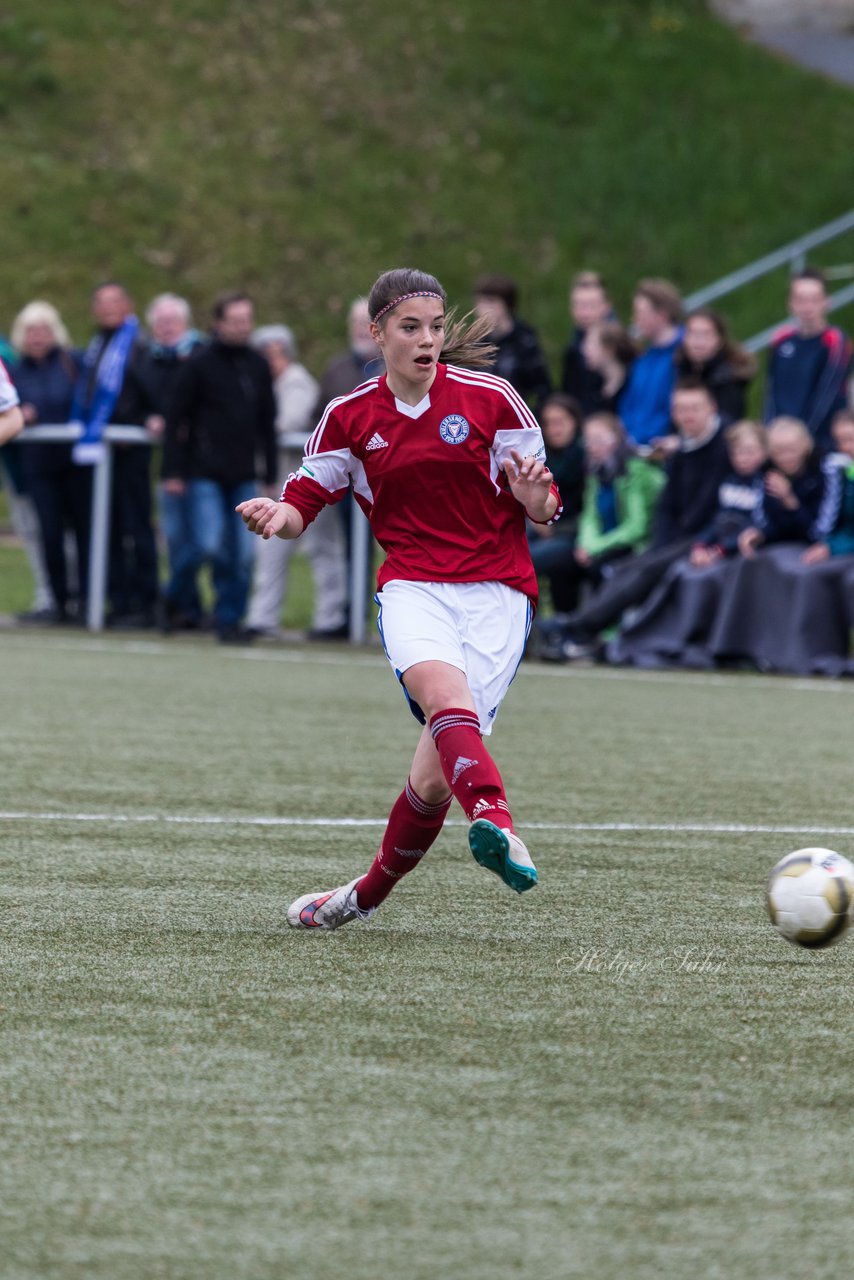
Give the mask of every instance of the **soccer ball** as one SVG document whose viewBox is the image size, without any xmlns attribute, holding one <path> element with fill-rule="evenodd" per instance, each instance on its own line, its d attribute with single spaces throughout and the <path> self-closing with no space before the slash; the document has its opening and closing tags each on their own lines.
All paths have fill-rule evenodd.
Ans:
<svg viewBox="0 0 854 1280">
<path fill-rule="evenodd" d="M 805 848 L 791 853 L 782 858 L 771 871 L 768 881 L 766 899 L 770 919 L 785 939 L 793 944 L 812 949 L 823 948 L 839 940 L 847 931 L 854 918 L 854 865 L 836 852 L 821 848 Z"/>
</svg>

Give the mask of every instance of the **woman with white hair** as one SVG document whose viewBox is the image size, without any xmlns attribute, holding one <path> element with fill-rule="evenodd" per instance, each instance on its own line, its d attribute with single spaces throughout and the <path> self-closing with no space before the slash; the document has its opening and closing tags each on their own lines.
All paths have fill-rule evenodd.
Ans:
<svg viewBox="0 0 854 1280">
<path fill-rule="evenodd" d="M 42 555 L 47 575 L 46 591 L 37 597 L 36 607 L 27 620 L 52 624 L 68 622 L 75 608 L 79 617 L 85 612 L 91 497 L 91 469 L 73 465 L 71 444 L 31 442 L 19 444 L 21 490 L 30 497 L 37 519 L 38 564 Z M 58 311 L 49 302 L 35 301 L 26 305 L 13 322 L 11 340 L 21 360 L 10 372 L 20 399 L 25 425 L 60 424 L 67 422 L 80 363 Z M 77 552 L 78 600 L 72 600 L 65 554 L 65 530 L 73 531 Z M 36 575 L 33 553 L 29 557 Z"/>
</svg>

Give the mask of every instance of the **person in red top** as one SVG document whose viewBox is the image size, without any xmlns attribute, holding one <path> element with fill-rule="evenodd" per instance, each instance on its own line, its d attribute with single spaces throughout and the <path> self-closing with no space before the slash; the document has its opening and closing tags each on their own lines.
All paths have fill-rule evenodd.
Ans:
<svg viewBox="0 0 854 1280">
<path fill-rule="evenodd" d="M 407 267 L 382 274 L 369 294 L 371 329 L 388 371 L 329 404 L 307 445 L 303 464 L 286 482 L 279 503 L 259 496 L 237 507 L 249 529 L 263 537 L 296 538 L 325 505 L 341 500 L 350 485 L 387 557 L 378 574 L 379 627 L 387 655 L 422 730 L 405 789 L 395 803 L 378 853 L 368 873 L 335 890 L 301 896 L 287 909 L 292 927 L 333 929 L 352 920 L 368 918 L 438 837 L 453 796 L 471 821 L 467 840 L 474 858 L 520 894 L 537 884 L 537 868 L 515 831 L 500 775 L 484 743 L 521 658 L 538 593 L 525 532 L 525 517 L 546 524 L 560 517 L 560 496 L 546 467 L 540 426 L 516 391 L 503 379 L 467 366 L 491 360 L 482 322 L 446 326 L 446 294 L 438 279 Z"/>
<path fill-rule="evenodd" d="M 4 365 L 0 359 L 0 445 L 5 444 L 21 432 L 24 425 L 24 420 L 19 404 L 19 397 Z"/>
</svg>

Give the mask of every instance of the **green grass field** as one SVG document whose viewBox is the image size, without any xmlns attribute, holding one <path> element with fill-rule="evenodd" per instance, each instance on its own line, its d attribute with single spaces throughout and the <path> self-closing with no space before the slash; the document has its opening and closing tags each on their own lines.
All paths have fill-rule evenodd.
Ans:
<svg viewBox="0 0 854 1280">
<path fill-rule="evenodd" d="M 790 949 L 764 920 L 763 876 L 781 853 L 814 842 L 854 854 L 850 800 L 851 686 L 821 682 L 556 670 L 523 665 L 492 739 L 519 826 L 537 855 L 543 885 L 520 900 L 472 863 L 459 819 L 371 922 L 320 938 L 285 931 L 282 910 L 293 895 L 343 882 L 369 863 L 417 733 L 380 653 L 288 649 L 236 652 L 196 640 L 142 641 L 6 634 L 0 637 L 3 683 L 2 905 L 0 1015 L 0 1227 L 3 1280 L 264 1280 L 287 1276 L 377 1280 L 499 1277 L 766 1280 L 837 1277 L 851 1246 L 851 941 L 820 955 Z"/>
</svg>

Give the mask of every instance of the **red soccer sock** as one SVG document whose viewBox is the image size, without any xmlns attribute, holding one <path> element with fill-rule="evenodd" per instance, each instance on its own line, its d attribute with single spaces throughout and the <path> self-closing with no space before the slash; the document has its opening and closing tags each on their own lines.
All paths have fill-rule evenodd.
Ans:
<svg viewBox="0 0 854 1280">
<path fill-rule="evenodd" d="M 379 851 L 370 869 L 357 886 L 357 903 L 362 910 L 378 906 L 390 893 L 399 879 L 415 868 L 438 836 L 450 806 L 451 798 L 439 804 L 431 805 L 420 798 L 408 779 L 406 786 L 392 808 Z"/>
<path fill-rule="evenodd" d="M 512 831 L 513 825 L 500 774 L 481 737 L 477 714 L 466 709 L 448 708 L 431 717 L 429 725 L 439 756 L 445 778 L 470 821 L 480 818 L 487 818 L 496 825 Z"/>
</svg>

